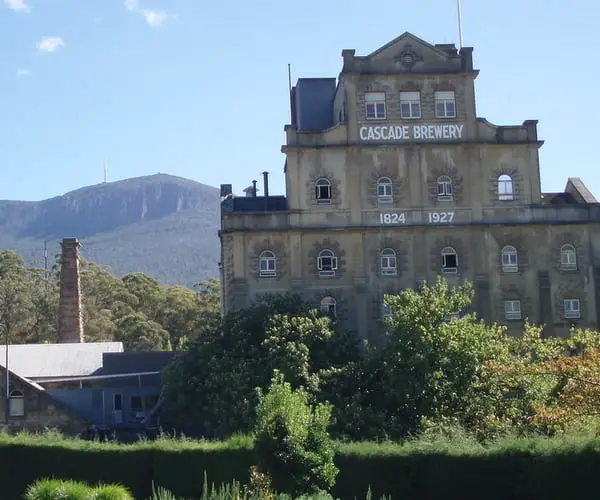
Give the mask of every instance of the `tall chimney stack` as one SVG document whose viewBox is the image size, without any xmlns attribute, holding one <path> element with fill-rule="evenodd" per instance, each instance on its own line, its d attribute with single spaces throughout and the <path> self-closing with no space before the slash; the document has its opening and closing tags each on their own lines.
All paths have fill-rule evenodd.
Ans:
<svg viewBox="0 0 600 500">
<path fill-rule="evenodd" d="M 269 173 L 266 171 L 265 171 L 261 174 L 263 174 L 264 190 L 264 194 L 265 198 L 268 198 L 269 194 L 269 183 L 268 179 Z"/>
<path fill-rule="evenodd" d="M 82 312 L 81 307 L 80 273 L 79 262 L 79 254 L 80 242 L 75 238 L 64 238 L 61 243 L 62 252 L 61 259 L 60 286 L 59 313 L 59 326 L 58 339 L 59 343 L 84 343 Z"/>
</svg>

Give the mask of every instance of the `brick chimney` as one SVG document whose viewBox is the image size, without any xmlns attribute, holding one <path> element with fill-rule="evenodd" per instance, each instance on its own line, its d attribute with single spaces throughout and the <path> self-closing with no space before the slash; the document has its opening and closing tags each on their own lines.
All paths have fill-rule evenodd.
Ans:
<svg viewBox="0 0 600 500">
<path fill-rule="evenodd" d="M 58 343 L 84 343 L 82 314 L 81 307 L 80 274 L 79 267 L 79 254 L 80 242 L 75 238 L 64 238 L 61 244 L 62 251 L 60 279 L 59 320 Z"/>
</svg>

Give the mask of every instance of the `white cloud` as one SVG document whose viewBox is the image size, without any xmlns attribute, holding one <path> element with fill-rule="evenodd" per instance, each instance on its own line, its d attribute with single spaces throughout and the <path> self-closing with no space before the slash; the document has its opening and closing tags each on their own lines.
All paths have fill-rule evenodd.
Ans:
<svg viewBox="0 0 600 500">
<path fill-rule="evenodd" d="M 51 53 L 56 51 L 59 48 L 65 46 L 65 43 L 61 37 L 42 37 L 42 39 L 36 44 L 38 51 L 43 52 L 47 52 Z"/>
<path fill-rule="evenodd" d="M 139 0 L 125 0 L 124 4 L 126 9 L 130 11 L 135 11 L 139 9 Z"/>
<path fill-rule="evenodd" d="M 30 8 L 25 2 L 25 0 L 4 0 L 4 2 L 7 6 L 9 8 L 16 11 L 27 12 L 25 13 L 30 12 Z"/>
<path fill-rule="evenodd" d="M 156 27 L 161 25 L 170 17 L 167 13 L 163 11 L 157 11 L 145 9 L 142 13 L 147 22 L 151 26 Z"/>
<path fill-rule="evenodd" d="M 145 9 L 140 8 L 140 0 L 124 0 L 124 5 L 127 10 L 131 12 L 136 12 L 143 16 L 146 21 L 149 25 L 153 27 L 157 27 L 163 24 L 167 19 L 172 18 L 174 19 L 176 17 L 170 15 L 164 11 L 159 10 Z"/>
<path fill-rule="evenodd" d="M 27 69 L 23 68 L 19 68 L 16 73 L 17 76 L 20 77 L 28 76 L 30 75 L 30 71 Z"/>
</svg>

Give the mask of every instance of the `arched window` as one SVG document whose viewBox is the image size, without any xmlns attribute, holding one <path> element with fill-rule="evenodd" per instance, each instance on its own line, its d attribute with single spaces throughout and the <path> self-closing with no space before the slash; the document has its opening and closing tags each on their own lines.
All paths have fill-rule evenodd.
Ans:
<svg viewBox="0 0 600 500">
<path fill-rule="evenodd" d="M 456 252 L 454 248 L 450 247 L 443 248 L 441 253 L 442 261 L 442 273 L 447 274 L 456 274 L 458 271 L 458 257 Z"/>
<path fill-rule="evenodd" d="M 452 179 L 448 176 L 444 175 L 437 178 L 437 183 L 438 201 L 453 201 L 453 196 Z"/>
<path fill-rule="evenodd" d="M 387 177 L 380 177 L 377 182 L 377 196 L 379 202 L 388 203 L 393 201 L 392 181 Z"/>
<path fill-rule="evenodd" d="M 508 245 L 503 247 L 501 251 L 501 257 L 502 271 L 508 273 L 514 272 L 518 272 L 518 256 L 516 248 L 512 246 Z"/>
<path fill-rule="evenodd" d="M 397 263 L 396 254 L 394 250 L 390 248 L 382 249 L 380 256 L 381 274 L 384 276 L 395 276 L 397 273 Z"/>
<path fill-rule="evenodd" d="M 574 246 L 570 244 L 565 244 L 560 248 L 561 260 L 561 270 L 577 270 L 577 259 L 576 250 Z"/>
<path fill-rule="evenodd" d="M 498 177 L 498 199 L 503 201 L 508 200 L 513 200 L 514 198 L 513 180 L 508 174 L 503 174 Z"/>
<path fill-rule="evenodd" d="M 320 309 L 322 313 L 328 316 L 333 319 L 336 318 L 336 300 L 332 297 L 328 296 L 321 299 L 320 305 Z"/>
<path fill-rule="evenodd" d="M 24 416 L 25 412 L 25 402 L 24 393 L 19 390 L 14 390 L 10 392 L 9 401 L 9 415 L 12 417 L 19 417 Z"/>
<path fill-rule="evenodd" d="M 275 254 L 271 251 L 266 250 L 262 252 L 259 257 L 259 277 L 275 277 L 277 273 L 276 272 L 276 259 Z"/>
<path fill-rule="evenodd" d="M 331 184 L 329 180 L 324 178 L 321 178 L 316 181 L 315 186 L 315 196 L 317 203 L 322 204 L 327 204 L 331 202 L 332 196 Z"/>
<path fill-rule="evenodd" d="M 319 273 L 319 276 L 328 277 L 335 276 L 335 272 L 337 269 L 337 258 L 333 251 L 327 249 L 323 249 L 319 254 L 317 260 L 317 269 Z"/>
</svg>

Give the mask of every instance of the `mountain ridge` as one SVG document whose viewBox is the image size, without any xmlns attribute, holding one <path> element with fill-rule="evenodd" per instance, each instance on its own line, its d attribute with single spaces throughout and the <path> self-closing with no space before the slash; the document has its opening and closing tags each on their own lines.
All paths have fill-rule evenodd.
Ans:
<svg viewBox="0 0 600 500">
<path fill-rule="evenodd" d="M 44 240 L 48 242 L 49 257 L 59 251 L 59 242 L 64 237 L 77 237 L 82 243 L 82 257 L 109 267 L 117 274 L 138 271 L 155 277 L 165 284 L 189 285 L 218 275 L 219 244 L 217 234 L 219 223 L 219 189 L 186 178 L 160 173 L 82 187 L 54 197 L 38 201 L 0 200 L 0 248 L 17 251 L 29 263 L 38 263 L 43 257 Z"/>
</svg>

